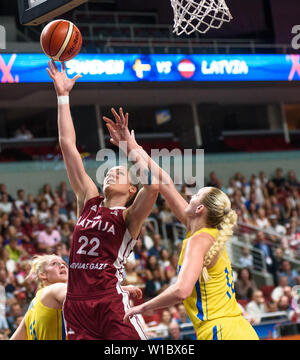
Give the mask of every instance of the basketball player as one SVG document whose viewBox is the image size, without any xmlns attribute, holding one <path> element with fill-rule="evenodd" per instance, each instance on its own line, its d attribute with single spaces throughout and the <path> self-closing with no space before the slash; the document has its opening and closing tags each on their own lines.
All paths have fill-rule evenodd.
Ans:
<svg viewBox="0 0 300 360">
<path fill-rule="evenodd" d="M 123 277 L 122 273 L 128 256 L 132 252 L 144 221 L 151 212 L 158 195 L 158 185 L 144 185 L 139 191 L 130 178 L 127 168 L 121 166 L 110 169 L 104 178 L 103 189 L 103 197 L 99 195 L 97 187 L 85 171 L 82 160 L 76 146 L 76 138 L 69 105 L 69 94 L 80 74 L 69 80 L 66 74 L 64 62 L 60 72 L 53 60 L 49 65 L 48 74 L 53 80 L 58 98 L 58 127 L 60 144 L 70 183 L 77 198 L 78 215 L 79 217 L 74 230 L 70 254 L 68 287 L 64 310 L 68 339 L 75 340 L 83 339 L 106 340 L 147 339 L 138 318 L 133 316 L 127 324 L 123 323 L 124 312 L 129 309 L 129 293 L 121 288 Z"/>
<path fill-rule="evenodd" d="M 134 315 L 157 309 L 174 305 L 183 301 L 186 310 L 193 323 L 198 339 L 226 339 L 230 340 L 237 339 L 258 339 L 257 334 L 248 321 L 241 315 L 241 311 L 237 304 L 234 290 L 231 265 L 225 246 L 226 242 L 232 234 L 237 221 L 237 214 L 231 207 L 230 201 L 226 194 L 217 188 L 211 187 L 205 187 L 199 190 L 197 194 L 193 195 L 189 204 L 177 191 L 169 175 L 160 168 L 160 191 L 177 218 L 186 226 L 188 232 L 183 244 L 178 265 L 178 281 L 156 297 L 145 303 L 132 308 L 126 312 L 124 319 L 125 323 Z M 119 116 L 114 112 L 115 122 L 108 118 L 104 117 L 111 136 L 111 142 L 117 146 L 122 141 L 127 141 L 127 153 L 136 153 L 136 157 L 146 159 L 152 171 L 159 167 L 136 142 L 134 138 L 134 131 L 130 134 L 128 128 L 128 114 Z"/>
<path fill-rule="evenodd" d="M 43 255 L 34 257 L 31 270 L 27 278 L 36 281 L 38 286 L 36 296 L 32 301 L 26 314 L 19 326 L 9 340 L 66 340 L 64 320 L 62 310 L 63 303 L 65 299 L 67 291 L 67 287 L 68 269 L 66 264 L 59 256 L 53 255 Z M 132 286 L 124 286 L 122 289 L 129 292 L 131 298 L 142 298 L 142 292 L 139 288 Z"/>
<path fill-rule="evenodd" d="M 38 286 L 36 296 L 32 301 L 24 318 L 10 339 L 11 340 L 66 340 L 64 321 L 62 311 L 62 306 L 66 294 L 68 274 L 68 269 L 66 263 L 59 257 L 55 255 L 43 255 L 34 257 L 31 270 L 29 276 L 37 282 Z"/>
</svg>

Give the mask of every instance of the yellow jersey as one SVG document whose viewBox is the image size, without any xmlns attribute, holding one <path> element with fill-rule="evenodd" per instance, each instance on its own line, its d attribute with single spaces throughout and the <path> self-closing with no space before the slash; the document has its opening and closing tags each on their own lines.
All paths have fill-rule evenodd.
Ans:
<svg viewBox="0 0 300 360">
<path fill-rule="evenodd" d="M 203 323 L 208 321 L 225 317 L 232 317 L 241 315 L 241 310 L 236 301 L 232 273 L 231 263 L 228 257 L 226 247 L 223 252 L 219 257 L 215 265 L 210 268 L 208 268 L 209 280 L 205 283 L 203 279 L 197 281 L 190 296 L 183 302 L 188 315 L 193 323 L 196 333 L 197 333 Z M 189 231 L 185 240 L 184 240 L 178 264 L 177 272 L 179 273 L 183 260 L 185 248 L 188 240 L 191 235 Z M 216 238 L 218 234 L 218 230 L 214 228 L 204 228 L 194 233 L 194 235 L 204 232 L 207 233 Z"/>
<path fill-rule="evenodd" d="M 66 340 L 66 336 L 65 327 L 62 309 L 55 309 L 47 307 L 43 305 L 40 298 L 44 289 L 37 290 L 37 292 L 35 297 L 30 304 L 27 312 L 25 316 L 25 323 L 27 334 L 28 340 Z"/>
</svg>

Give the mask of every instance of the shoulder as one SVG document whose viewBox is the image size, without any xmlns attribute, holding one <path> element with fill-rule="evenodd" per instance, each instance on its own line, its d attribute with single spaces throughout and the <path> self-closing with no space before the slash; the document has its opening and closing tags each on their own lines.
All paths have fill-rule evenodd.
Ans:
<svg viewBox="0 0 300 360">
<path fill-rule="evenodd" d="M 54 283 L 56 284 L 52 284 L 43 289 L 42 288 L 41 298 L 44 298 L 49 296 L 56 295 L 60 290 L 64 290 L 67 289 L 67 284 L 65 283 Z"/>
</svg>

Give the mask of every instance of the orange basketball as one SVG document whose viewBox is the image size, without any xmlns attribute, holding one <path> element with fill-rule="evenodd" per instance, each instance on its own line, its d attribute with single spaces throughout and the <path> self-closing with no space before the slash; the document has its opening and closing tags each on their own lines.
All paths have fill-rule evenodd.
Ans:
<svg viewBox="0 0 300 360">
<path fill-rule="evenodd" d="M 41 34 L 40 40 L 41 46 L 45 54 L 49 57 L 56 61 L 66 61 L 70 60 L 76 56 L 80 52 L 82 45 L 82 36 L 80 30 L 72 22 L 65 20 L 55 20 L 46 25 Z"/>
</svg>

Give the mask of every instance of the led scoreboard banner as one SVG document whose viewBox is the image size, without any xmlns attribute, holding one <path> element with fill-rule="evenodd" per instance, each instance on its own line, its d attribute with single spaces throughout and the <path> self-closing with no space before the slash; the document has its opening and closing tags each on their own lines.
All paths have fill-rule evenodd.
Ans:
<svg viewBox="0 0 300 360">
<path fill-rule="evenodd" d="M 56 17 L 61 15 L 82 4 L 89 0 L 18 0 L 19 16 L 20 23 L 23 25 L 39 25 L 45 22 L 52 20 Z"/>
<path fill-rule="evenodd" d="M 284 55 L 280 54 L 272 55 L 194 55 L 156 54 L 150 55 L 128 54 L 80 54 L 66 63 L 66 70 L 70 78 L 80 73 L 83 77 L 77 82 L 136 82 L 140 81 L 159 82 L 170 82 L 237 81 L 300 81 L 300 55 Z M 46 83 L 51 81 L 46 70 L 49 59 L 43 54 L 0 54 L 0 83 Z"/>
</svg>

